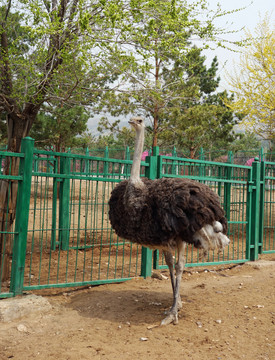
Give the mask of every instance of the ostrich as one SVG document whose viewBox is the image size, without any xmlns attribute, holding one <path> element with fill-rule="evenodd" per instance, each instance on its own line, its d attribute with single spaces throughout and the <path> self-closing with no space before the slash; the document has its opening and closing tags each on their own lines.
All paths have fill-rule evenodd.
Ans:
<svg viewBox="0 0 275 360">
<path fill-rule="evenodd" d="M 161 324 L 178 323 L 178 309 L 182 307 L 180 295 L 180 284 L 185 263 L 184 256 L 186 243 L 192 244 L 197 248 L 202 248 L 205 253 L 210 249 L 218 248 L 222 249 L 230 243 L 226 235 L 227 227 L 227 221 L 217 195 L 206 185 L 189 179 L 175 178 L 165 178 L 153 180 L 140 178 L 140 167 L 144 141 L 144 120 L 140 117 L 135 117 L 128 122 L 135 129 L 136 135 L 134 157 L 129 180 L 122 181 L 112 191 L 109 202 L 109 216 L 111 225 L 118 235 L 130 241 L 150 248 L 163 250 L 166 263 L 169 269 L 173 294 L 173 303 L 171 308 L 167 313 Z M 174 275 L 174 266 L 173 253 L 176 249 L 178 256 Z"/>
</svg>

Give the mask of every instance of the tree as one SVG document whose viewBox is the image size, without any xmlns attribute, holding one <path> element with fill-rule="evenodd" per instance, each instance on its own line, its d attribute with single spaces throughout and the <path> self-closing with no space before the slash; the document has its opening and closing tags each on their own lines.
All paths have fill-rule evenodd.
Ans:
<svg viewBox="0 0 275 360">
<path fill-rule="evenodd" d="M 107 41 L 113 39 L 114 28 L 121 13 L 122 2 L 111 0 L 107 1 L 59 0 L 32 0 L 28 1 L 22 0 L 13 1 L 6 0 L 0 10 L 0 109 L 6 119 L 8 140 L 7 145 L 8 151 L 19 152 L 22 138 L 29 135 L 33 124 L 37 121 L 37 117 L 44 104 L 90 105 L 99 97 L 102 90 L 107 87 L 106 83 L 116 78 L 116 74 L 113 68 L 109 66 L 108 58 L 117 55 L 117 49 L 112 47 L 113 42 Z M 14 219 L 17 191 L 17 182 L 0 181 L 0 212 L 3 216 L 0 220 L 0 229 L 9 232 Z M 5 174 L 14 175 L 18 173 L 19 160 L 7 158 L 4 169 Z M 5 263 L 3 267 L 3 278 L 8 279 L 9 259 L 11 252 L 11 241 L 10 237 L 6 240 Z M 2 258 L 4 242 L 0 237 L 0 262 Z"/>
<path fill-rule="evenodd" d="M 244 134 L 239 134 L 238 137 L 234 141 L 228 148 L 230 150 L 234 152 L 241 151 L 246 151 L 250 150 L 259 149 L 261 145 L 260 141 L 258 140 L 253 132 L 245 132 Z"/>
<path fill-rule="evenodd" d="M 159 137 L 182 149 L 188 150 L 190 158 L 194 158 L 197 154 L 200 147 L 207 147 L 209 150 L 222 140 L 224 144 L 234 140 L 233 126 L 237 123 L 238 119 L 228 107 L 223 104 L 223 97 L 230 101 L 226 92 L 218 93 L 217 89 L 219 85 L 220 79 L 217 75 L 218 67 L 217 57 L 214 58 L 209 68 L 204 63 L 206 59 L 202 54 L 201 49 L 193 47 L 186 58 L 183 62 L 176 59 L 172 70 L 166 69 L 165 82 L 168 88 L 173 87 L 172 91 L 179 96 L 171 99 L 163 116 L 164 122 L 163 126 L 164 130 Z M 178 82 L 174 81 L 178 78 Z"/>
<path fill-rule="evenodd" d="M 214 11 L 208 10 L 206 1 L 201 0 L 191 3 L 184 0 L 178 1 L 156 0 L 131 2 L 137 4 L 134 8 L 130 8 L 128 18 L 132 21 L 128 24 L 128 30 L 123 31 L 123 36 L 128 42 L 128 54 L 132 55 L 135 60 L 124 76 L 125 86 L 115 98 L 110 96 L 106 100 L 106 111 L 116 116 L 133 112 L 138 112 L 149 118 L 152 122 L 153 140 L 153 146 L 157 145 L 158 136 L 162 130 L 162 123 L 171 103 L 180 97 L 185 99 L 193 96 L 193 92 L 187 93 L 191 88 L 187 88 L 184 94 L 182 86 L 185 80 L 183 76 L 179 79 L 174 78 L 169 84 L 165 69 L 172 70 L 176 60 L 182 64 L 187 61 L 190 54 L 194 52 L 194 47 L 190 44 L 199 41 L 202 48 L 206 48 L 211 44 L 218 46 L 225 46 L 221 38 L 226 30 L 218 28 L 214 25 L 216 17 L 225 16 L 229 12 L 222 11 L 219 7 Z M 181 88 L 182 92 L 177 91 Z"/>
<path fill-rule="evenodd" d="M 53 146 L 56 152 L 64 151 L 66 148 L 76 146 L 78 143 L 78 137 L 84 133 L 87 129 L 87 123 L 89 116 L 85 108 L 79 106 L 69 107 L 66 105 L 63 106 L 49 107 L 43 107 L 44 111 L 39 114 L 37 121 L 33 126 L 29 134 L 36 140 L 36 144 L 45 147 Z"/>
<path fill-rule="evenodd" d="M 270 27 L 268 17 L 266 17 L 255 27 L 255 36 L 250 45 L 245 50 L 241 58 L 237 69 L 230 75 L 228 75 L 230 84 L 235 95 L 235 103 L 228 105 L 234 110 L 243 113 L 244 117 L 242 123 L 249 131 L 251 129 L 263 139 L 270 141 L 270 148 L 275 139 L 275 57 L 274 53 L 275 43 L 275 27 Z M 251 32 L 247 31 L 247 34 L 252 38 Z"/>
</svg>

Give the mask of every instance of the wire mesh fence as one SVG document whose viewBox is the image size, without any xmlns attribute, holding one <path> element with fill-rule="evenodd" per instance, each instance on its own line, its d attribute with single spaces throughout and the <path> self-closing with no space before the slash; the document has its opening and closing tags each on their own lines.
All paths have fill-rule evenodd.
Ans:
<svg viewBox="0 0 275 360">
<path fill-rule="evenodd" d="M 54 287 L 78 286 L 120 281 L 139 276 L 142 272 L 150 275 L 150 265 L 144 263 L 143 248 L 118 237 L 111 228 L 108 217 L 108 201 L 112 190 L 117 184 L 130 176 L 132 162 L 127 154 L 121 159 L 111 158 L 109 153 L 105 150 L 105 157 L 92 156 L 88 154 L 57 153 L 38 150 L 27 151 L 19 154 L 0 153 L 1 163 L 6 162 L 8 157 L 20 160 L 21 164 L 17 172 L 13 172 L 11 167 L 0 173 L 0 184 L 6 184 L 8 204 L 3 204 L 1 212 L 2 226 L 0 230 L 1 242 L 1 262 L 0 297 L 12 296 L 26 290 Z M 261 252 L 275 252 L 274 229 L 274 180 L 274 162 L 257 162 L 252 166 L 179 158 L 175 156 L 158 156 L 157 150 L 151 158 L 141 162 L 141 175 L 149 177 L 188 177 L 205 183 L 219 195 L 227 216 L 229 224 L 228 236 L 232 239 L 230 246 L 219 254 L 211 251 L 203 258 L 197 250 L 189 245 L 186 251 L 187 266 L 241 262 L 257 257 L 253 252 L 258 246 Z M 262 211 L 261 206 L 257 206 L 257 198 L 263 206 L 262 229 L 255 230 L 253 216 Z M 11 209 L 9 200 L 12 196 L 14 184 L 18 186 L 17 204 L 15 209 Z M 164 266 L 162 255 L 155 251 L 153 258 L 155 268 Z M 258 173 L 261 165 L 263 167 L 264 185 L 260 189 L 260 182 L 253 176 Z M 252 238 L 258 230 L 258 238 Z M 142 270 L 144 266 L 149 268 L 147 272 Z M 8 265 L 8 274 L 4 269 Z M 157 162 L 152 167 L 153 160 Z M 30 174 L 26 176 L 27 168 Z M 25 183 L 29 177 L 29 184 Z"/>
</svg>

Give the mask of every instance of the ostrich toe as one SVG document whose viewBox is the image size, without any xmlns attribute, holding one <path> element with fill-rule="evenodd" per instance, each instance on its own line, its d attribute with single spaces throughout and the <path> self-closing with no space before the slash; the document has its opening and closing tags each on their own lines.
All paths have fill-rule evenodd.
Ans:
<svg viewBox="0 0 275 360">
<path fill-rule="evenodd" d="M 161 322 L 161 326 L 171 324 L 169 323 L 173 323 L 174 325 L 178 324 L 178 315 L 177 311 L 171 311 Z"/>
</svg>

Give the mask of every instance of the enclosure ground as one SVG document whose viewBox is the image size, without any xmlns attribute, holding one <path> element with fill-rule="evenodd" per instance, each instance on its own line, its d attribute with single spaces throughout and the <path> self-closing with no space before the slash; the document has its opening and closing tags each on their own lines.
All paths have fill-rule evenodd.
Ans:
<svg viewBox="0 0 275 360">
<path fill-rule="evenodd" d="M 275 352 L 275 255 L 269 255 L 268 260 L 272 262 L 265 266 L 256 267 L 249 265 L 226 266 L 187 269 L 183 276 L 181 292 L 184 307 L 179 313 L 179 325 L 158 326 L 163 317 L 163 313 L 171 304 L 171 294 L 170 281 L 166 279 L 135 279 L 125 283 L 105 285 L 84 289 L 72 289 L 36 292 L 37 295 L 45 296 L 53 306 L 50 312 L 32 315 L 7 323 L 0 323 L 0 359 L 12 359 L 16 360 L 37 359 L 83 360 L 88 359 L 134 359 L 167 360 L 174 359 L 215 360 L 222 359 L 273 360 Z M 169 273 L 162 271 L 165 276 Z"/>
</svg>

